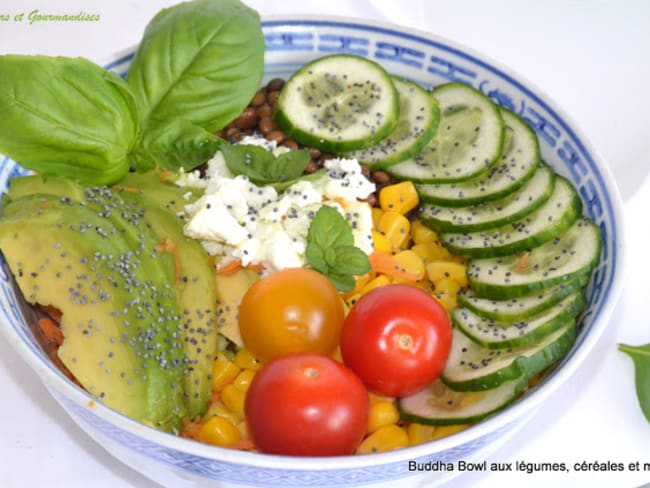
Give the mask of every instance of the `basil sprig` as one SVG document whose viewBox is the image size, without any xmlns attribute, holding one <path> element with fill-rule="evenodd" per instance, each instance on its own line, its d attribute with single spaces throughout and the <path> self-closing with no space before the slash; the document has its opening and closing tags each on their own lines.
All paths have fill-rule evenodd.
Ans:
<svg viewBox="0 0 650 488">
<path fill-rule="evenodd" d="M 332 281 L 339 291 L 349 291 L 355 288 L 355 275 L 362 275 L 370 271 L 371 267 L 368 257 L 362 250 L 354 246 L 354 238 L 350 226 L 343 216 L 333 207 L 323 205 L 316 213 L 309 227 L 305 254 L 308 264 Z"/>
<path fill-rule="evenodd" d="M 635 370 L 635 384 L 637 396 L 642 412 L 650 423 L 650 344 L 639 346 L 633 346 L 625 344 L 619 344 L 618 349 L 630 356 L 633 362 Z"/>
<path fill-rule="evenodd" d="M 224 142 L 213 134 L 239 115 L 258 89 L 264 66 L 264 40 L 258 13 L 236 0 L 193 0 L 163 10 L 148 24 L 125 80 L 86 59 L 42 56 L 0 55 L 0 151 L 25 167 L 46 175 L 56 175 L 97 184 L 110 184 L 119 181 L 130 168 L 145 170 L 155 167 L 168 170 L 193 169 L 210 157 Z"/>
</svg>

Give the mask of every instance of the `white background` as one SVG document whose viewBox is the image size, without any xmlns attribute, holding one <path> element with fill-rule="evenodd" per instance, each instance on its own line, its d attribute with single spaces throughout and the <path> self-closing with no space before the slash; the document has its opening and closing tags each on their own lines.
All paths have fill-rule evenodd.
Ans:
<svg viewBox="0 0 650 488">
<path fill-rule="evenodd" d="M 648 245 L 650 235 L 647 215 L 650 204 L 650 1 L 642 0 L 352 0 L 250 0 L 245 2 L 264 14 L 313 14 L 348 15 L 401 24 L 429 31 L 465 45 L 509 67 L 541 88 L 571 116 L 608 163 L 624 198 L 628 271 L 625 289 L 606 332 L 579 371 L 544 404 L 535 418 L 487 461 L 566 462 L 650 462 L 650 424 L 643 418 L 636 401 L 631 360 L 615 349 L 618 342 L 637 344 L 650 342 L 650 307 Z M 7 488 L 41 486 L 92 487 L 152 487 L 157 486 L 115 460 L 75 426 L 5 340 L 0 341 L 0 483 Z M 100 14 L 99 22 L 73 24 L 0 21 L 0 53 L 37 53 L 85 57 L 100 62 L 114 53 L 137 43 L 147 22 L 161 7 L 171 5 L 176 0 L 0 0 L 0 17 L 38 9 L 43 13 Z M 650 482 L 650 472 L 567 474 L 534 474 L 513 473 L 468 475 L 451 482 L 452 487 L 554 486 L 558 487 L 635 487 Z"/>
</svg>

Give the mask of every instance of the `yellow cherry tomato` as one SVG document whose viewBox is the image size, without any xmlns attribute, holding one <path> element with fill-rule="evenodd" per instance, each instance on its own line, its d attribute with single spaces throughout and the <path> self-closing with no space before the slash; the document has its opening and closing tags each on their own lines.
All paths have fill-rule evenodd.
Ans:
<svg viewBox="0 0 650 488">
<path fill-rule="evenodd" d="M 330 355 L 337 347 L 344 318 L 344 308 L 336 288 L 326 277 L 316 271 L 305 268 L 289 268 L 266 276 L 251 286 L 245 294 L 239 308 L 239 323 L 242 339 L 246 347 L 255 357 L 264 360 L 296 352 L 315 352 Z"/>
</svg>

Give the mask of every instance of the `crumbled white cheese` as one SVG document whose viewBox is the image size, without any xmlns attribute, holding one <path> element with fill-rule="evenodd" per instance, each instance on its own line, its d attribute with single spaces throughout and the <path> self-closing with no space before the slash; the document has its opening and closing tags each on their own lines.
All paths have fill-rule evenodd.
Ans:
<svg viewBox="0 0 650 488">
<path fill-rule="evenodd" d="M 280 194 L 271 186 L 257 186 L 241 175 L 233 176 L 228 169 L 222 153 L 218 152 L 208 163 L 205 176 L 201 179 L 197 172 L 181 175 L 178 181 L 179 186 L 203 189 L 204 193 L 195 203 L 186 206 L 187 222 L 184 228 L 186 235 L 199 240 L 207 251 L 223 264 L 234 258 L 240 258 L 243 265 L 256 264 L 262 265 L 269 272 L 291 267 L 304 266 L 307 233 L 312 219 L 321 205 L 326 204 L 334 207 L 343 215 L 351 226 L 356 246 L 368 254 L 373 251 L 372 236 L 372 216 L 370 206 L 358 200 L 367 198 L 375 189 L 375 185 L 362 175 L 360 165 L 356 160 L 332 159 L 325 163 L 326 171 L 319 177 L 310 181 L 300 180 Z M 247 137 L 239 143 L 260 145 L 272 150 L 278 150 L 261 137 Z"/>
</svg>

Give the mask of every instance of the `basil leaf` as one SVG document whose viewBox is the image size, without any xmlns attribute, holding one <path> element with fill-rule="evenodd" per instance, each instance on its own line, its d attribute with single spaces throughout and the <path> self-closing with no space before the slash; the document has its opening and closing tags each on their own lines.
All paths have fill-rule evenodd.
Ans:
<svg viewBox="0 0 650 488">
<path fill-rule="evenodd" d="M 336 259 L 334 265 L 331 266 L 332 272 L 345 272 L 346 274 L 357 275 L 362 275 L 370 271 L 371 265 L 368 256 L 360 249 L 354 246 L 338 246 L 333 248 L 336 254 Z"/>
<path fill-rule="evenodd" d="M 254 183 L 258 185 L 273 185 L 277 191 L 282 191 L 299 179 L 309 162 L 309 153 L 305 150 L 284 153 L 277 157 L 271 152 L 261 146 L 243 144 L 233 145 L 223 143 L 221 149 L 228 168 L 234 175 L 245 175 Z"/>
<path fill-rule="evenodd" d="M 212 157 L 215 153 L 226 142 L 213 134 L 182 119 L 178 119 L 168 124 L 157 126 L 143 135 L 139 140 L 136 149 L 132 151 L 130 158 L 131 164 L 139 171 L 144 171 L 155 168 L 165 169 L 176 172 L 180 167 L 187 171 L 192 170 Z"/>
<path fill-rule="evenodd" d="M 308 165 L 310 160 L 310 156 L 308 150 L 302 150 L 290 151 L 279 155 L 275 159 L 274 164 L 269 167 L 266 174 L 275 182 L 286 182 L 295 180 L 301 176 Z"/>
<path fill-rule="evenodd" d="M 347 221 L 335 208 L 323 204 L 316 213 L 308 229 L 307 242 L 305 253 L 306 260 L 311 266 L 329 279 L 339 291 L 349 291 L 354 289 L 356 283 L 353 275 L 361 275 L 370 271 L 371 267 L 368 257 L 362 250 L 354 246 L 354 237 Z"/>
<path fill-rule="evenodd" d="M 122 178 L 129 169 L 128 156 L 138 134 L 138 113 L 134 98 L 125 82 L 118 76 L 83 58 L 72 58 L 37 56 L 5 55 L 0 58 L 0 151 L 23 165 L 44 175 L 56 175 L 73 179 L 80 179 L 96 184 L 111 184 Z"/>
<path fill-rule="evenodd" d="M 155 122 L 184 119 L 211 132 L 217 132 L 240 114 L 259 88 L 264 64 L 264 39 L 260 24 L 259 14 L 237 0 L 196 0 L 179 4 L 159 12 L 147 26 L 126 78 L 137 99 L 145 128 Z"/>
<path fill-rule="evenodd" d="M 336 246 L 354 246 L 354 238 L 348 223 L 340 213 L 334 208 L 323 204 L 316 213 L 308 231 L 307 239 L 308 243 L 315 243 L 324 248 L 332 248 Z"/>
<path fill-rule="evenodd" d="M 619 344 L 618 349 L 630 356 L 633 362 L 635 370 L 635 383 L 637 396 L 642 412 L 650 423 L 650 344 L 639 346 L 632 346 L 624 344 Z"/>
</svg>

